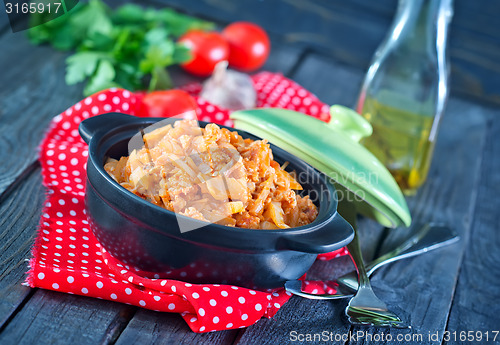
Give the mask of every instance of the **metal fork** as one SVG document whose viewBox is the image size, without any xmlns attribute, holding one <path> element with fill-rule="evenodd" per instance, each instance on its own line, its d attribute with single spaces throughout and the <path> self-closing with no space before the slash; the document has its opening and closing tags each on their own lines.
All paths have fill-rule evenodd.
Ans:
<svg viewBox="0 0 500 345">
<path fill-rule="evenodd" d="M 355 235 L 353 240 L 347 247 L 350 255 L 356 267 L 358 274 L 358 290 L 355 296 L 349 302 L 346 308 L 345 313 L 350 323 L 354 325 L 367 325 L 383 327 L 409 328 L 397 315 L 389 311 L 386 304 L 379 299 L 373 292 L 365 267 L 359 242 L 359 236 L 355 224 L 355 219 L 353 219 L 351 224 L 354 229 Z"/>
<path fill-rule="evenodd" d="M 388 310 L 387 305 L 376 296 L 373 291 L 368 277 L 361 250 L 356 223 L 356 208 L 346 200 L 341 200 L 338 205 L 338 212 L 352 225 L 354 232 L 354 239 L 346 246 L 358 273 L 358 290 L 354 297 L 351 298 L 345 310 L 345 314 L 349 322 L 354 325 L 362 325 L 382 327 L 408 328 L 398 316 Z"/>
</svg>

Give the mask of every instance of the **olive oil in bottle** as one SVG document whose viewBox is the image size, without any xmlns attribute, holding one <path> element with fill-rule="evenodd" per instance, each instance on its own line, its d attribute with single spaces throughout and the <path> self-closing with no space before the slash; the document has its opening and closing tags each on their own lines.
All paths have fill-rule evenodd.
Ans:
<svg viewBox="0 0 500 345">
<path fill-rule="evenodd" d="M 370 122 L 373 128 L 373 136 L 363 139 L 362 144 L 368 149 L 388 168 L 405 194 L 413 194 L 424 182 L 428 172 L 437 135 L 439 123 L 444 110 L 448 94 L 448 75 L 446 45 L 448 26 L 452 16 L 452 0 L 399 0 L 397 12 L 389 33 L 376 52 L 366 75 L 357 103 L 356 110 Z"/>
<path fill-rule="evenodd" d="M 402 189 L 407 194 L 412 194 L 426 179 L 431 160 L 434 144 L 429 138 L 434 119 L 433 115 L 411 111 L 382 103 L 372 98 L 366 98 L 362 114 L 371 124 L 373 128 L 373 135 L 363 139 L 362 144 L 370 149 L 379 160 L 384 163 Z"/>
</svg>

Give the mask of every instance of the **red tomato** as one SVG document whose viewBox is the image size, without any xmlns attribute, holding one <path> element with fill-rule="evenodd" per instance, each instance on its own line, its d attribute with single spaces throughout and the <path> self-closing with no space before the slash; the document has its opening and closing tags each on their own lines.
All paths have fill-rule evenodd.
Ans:
<svg viewBox="0 0 500 345">
<path fill-rule="evenodd" d="M 263 66 L 270 52 L 270 41 L 266 32 L 258 25 L 248 22 L 236 22 L 229 25 L 223 30 L 222 34 L 229 44 L 230 51 L 229 56 L 229 64 L 233 67 L 247 72 L 255 70 Z"/>
<path fill-rule="evenodd" d="M 198 107 L 195 99 L 186 92 L 181 90 L 166 90 L 164 91 L 154 91 L 145 95 L 142 100 L 143 104 L 141 111 L 141 116 L 152 117 L 170 117 L 191 111 L 198 112 Z"/>
<path fill-rule="evenodd" d="M 188 32 L 179 39 L 179 42 L 183 44 L 190 49 L 193 56 L 191 60 L 181 65 L 185 70 L 195 75 L 202 76 L 207 76 L 211 75 L 216 64 L 221 61 L 228 59 L 229 53 L 229 47 L 222 35 L 216 32 L 204 32 L 200 30 L 193 30 Z"/>
</svg>

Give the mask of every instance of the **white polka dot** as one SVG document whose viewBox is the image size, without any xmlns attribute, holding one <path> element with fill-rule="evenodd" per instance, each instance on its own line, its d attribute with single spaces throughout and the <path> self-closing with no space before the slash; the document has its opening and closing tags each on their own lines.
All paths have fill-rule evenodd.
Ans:
<svg viewBox="0 0 500 345">
<path fill-rule="evenodd" d="M 228 296 L 228 292 L 226 291 L 221 291 L 221 295 L 224 297 L 227 297 Z"/>
<path fill-rule="evenodd" d="M 39 273 L 38 275 L 38 279 L 42 280 L 43 279 L 45 278 L 45 274 L 43 273 Z"/>
<path fill-rule="evenodd" d="M 252 295 L 256 295 L 256 292 L 252 290 L 251 290 L 248 292 Z"/>
<path fill-rule="evenodd" d="M 191 287 L 193 285 L 189 283 L 185 283 L 186 288 L 187 287 Z"/>
<path fill-rule="evenodd" d="M 117 295 L 113 293 L 110 295 L 111 299 L 115 300 L 116 298 L 117 300 Z"/>
<path fill-rule="evenodd" d="M 212 298 L 209 302 L 211 306 L 216 306 L 217 302 L 213 299 Z"/>
<path fill-rule="evenodd" d="M 96 285 L 100 290 L 103 286 L 103 283 L 100 281 L 99 280 L 96 284 Z"/>
<path fill-rule="evenodd" d="M 130 96 L 130 92 L 128 90 L 124 90 L 122 94 L 124 98 L 129 98 Z"/>
<path fill-rule="evenodd" d="M 224 114 L 220 112 L 217 112 L 215 116 L 216 120 L 220 121 L 223 120 L 224 116 Z"/>
<path fill-rule="evenodd" d="M 72 276 L 68 276 L 67 279 L 68 283 L 73 283 L 74 282 L 74 278 Z"/>
<path fill-rule="evenodd" d="M 176 287 L 174 286 L 171 287 L 172 292 L 176 292 Z"/>
<path fill-rule="evenodd" d="M 106 94 L 99 94 L 97 98 L 98 98 L 99 101 L 102 101 L 106 100 L 107 97 Z"/>
<path fill-rule="evenodd" d="M 244 304 L 245 302 L 245 298 L 244 297 L 240 297 L 239 296 L 238 301 L 240 304 Z"/>
<path fill-rule="evenodd" d="M 234 286 L 231 286 L 231 289 L 236 290 L 238 290 L 238 287 Z"/>
<path fill-rule="evenodd" d="M 155 301 L 160 301 L 161 299 L 161 297 L 159 296 L 155 296 L 153 297 Z"/>
<path fill-rule="evenodd" d="M 78 159 L 74 158 L 72 158 L 70 162 L 70 164 L 74 166 L 78 164 Z"/>
<path fill-rule="evenodd" d="M 170 310 L 174 310 L 175 308 L 176 307 L 174 303 L 170 303 L 168 306 L 169 311 Z"/>
<path fill-rule="evenodd" d="M 139 303 L 141 306 L 145 306 L 146 305 L 145 301 L 141 300 L 140 299 Z"/>
<path fill-rule="evenodd" d="M 93 106 L 91 110 L 92 114 L 97 115 L 99 112 L 99 108 L 97 106 Z"/>
<path fill-rule="evenodd" d="M 205 314 L 205 310 L 203 308 L 199 308 L 198 310 L 198 314 L 201 316 L 204 316 Z"/>
<path fill-rule="evenodd" d="M 89 97 L 87 97 L 84 101 L 85 104 L 88 105 L 92 103 L 92 99 Z"/>
<path fill-rule="evenodd" d="M 202 325 L 199 329 L 199 331 L 204 331 L 205 329 L 204 325 L 203 327 Z"/>
<path fill-rule="evenodd" d="M 54 289 L 59 289 L 59 285 L 57 283 L 53 283 L 52 286 Z"/>
<path fill-rule="evenodd" d="M 215 324 L 219 323 L 220 320 L 219 317 L 215 316 L 213 319 L 213 323 Z"/>
<path fill-rule="evenodd" d="M 243 314 L 241 317 L 242 320 L 247 320 L 248 319 L 248 315 L 247 314 Z"/>
<path fill-rule="evenodd" d="M 234 326 L 233 325 L 232 323 L 228 323 L 226 326 L 226 328 L 230 328 Z"/>
<path fill-rule="evenodd" d="M 209 290 L 210 292 L 210 288 L 206 287 L 203 287 L 203 290 L 208 292 Z"/>
<path fill-rule="evenodd" d="M 226 312 L 229 314 L 231 314 L 233 312 L 233 308 L 230 306 L 229 306 L 226 308 Z"/>
<path fill-rule="evenodd" d="M 196 292 L 192 294 L 192 297 L 196 299 L 198 299 L 200 297 L 198 293 L 197 294 Z"/>
<path fill-rule="evenodd" d="M 86 288 L 82 288 L 81 292 L 85 294 L 89 293 L 88 292 L 88 289 Z"/>
<path fill-rule="evenodd" d="M 122 108 L 124 111 L 128 111 L 129 109 L 129 104 L 125 102 L 125 103 L 122 104 Z"/>
<path fill-rule="evenodd" d="M 112 108 L 111 105 L 107 104 L 106 103 L 103 107 L 104 110 L 107 111 L 111 111 Z"/>
<path fill-rule="evenodd" d="M 47 156 L 53 156 L 54 155 L 54 151 L 52 150 L 48 150 L 46 153 Z"/>
<path fill-rule="evenodd" d="M 125 291 L 126 294 L 129 295 L 133 292 L 132 291 L 130 288 L 126 288 Z"/>
<path fill-rule="evenodd" d="M 278 303 L 274 303 L 274 305 L 276 308 L 280 308 L 282 306 Z"/>
<path fill-rule="evenodd" d="M 262 310 L 262 305 L 260 304 L 256 304 L 255 307 L 256 310 L 258 311 Z"/>
</svg>

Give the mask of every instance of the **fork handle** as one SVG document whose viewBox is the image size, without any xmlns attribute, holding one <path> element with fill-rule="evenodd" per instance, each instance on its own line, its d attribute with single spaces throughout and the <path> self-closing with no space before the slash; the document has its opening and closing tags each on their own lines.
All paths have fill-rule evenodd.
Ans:
<svg viewBox="0 0 500 345">
<path fill-rule="evenodd" d="M 364 263 L 360 246 L 359 239 L 359 235 L 357 230 L 355 227 L 355 223 L 353 226 L 355 234 L 353 239 L 351 243 L 347 245 L 348 251 L 351 258 L 354 263 L 356 270 L 358 274 L 358 283 L 359 287 L 370 285 L 369 279 L 367 273 Z"/>
<path fill-rule="evenodd" d="M 347 246 L 348 251 L 351 258 L 355 266 L 358 273 L 358 283 L 359 287 L 370 285 L 361 250 L 359 239 L 359 235 L 357 230 L 356 221 L 356 211 L 354 205 L 345 200 L 341 200 L 338 205 L 338 209 L 340 214 L 349 222 L 354 230 L 354 238 Z"/>
</svg>

